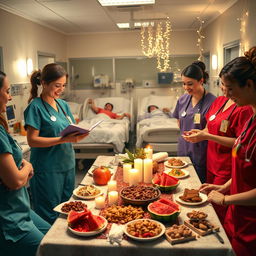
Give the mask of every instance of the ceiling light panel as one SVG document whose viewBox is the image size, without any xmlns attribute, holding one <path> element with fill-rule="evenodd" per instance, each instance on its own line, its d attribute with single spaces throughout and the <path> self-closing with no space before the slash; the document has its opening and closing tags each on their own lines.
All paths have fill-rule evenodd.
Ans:
<svg viewBox="0 0 256 256">
<path fill-rule="evenodd" d="M 155 0 L 98 0 L 99 3 L 103 6 L 122 6 L 137 5 L 154 4 L 155 4 Z"/>
<path fill-rule="evenodd" d="M 128 23 L 117 23 L 117 25 L 118 27 L 123 29 L 126 28 L 130 28 L 130 24 Z"/>
</svg>

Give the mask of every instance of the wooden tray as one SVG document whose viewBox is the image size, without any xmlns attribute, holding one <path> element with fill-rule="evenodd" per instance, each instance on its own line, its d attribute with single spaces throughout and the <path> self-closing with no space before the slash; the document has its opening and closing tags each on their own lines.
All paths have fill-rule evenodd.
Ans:
<svg viewBox="0 0 256 256">
<path fill-rule="evenodd" d="M 185 225 L 194 231 L 201 236 L 204 236 L 212 233 L 212 229 L 204 230 L 206 231 L 197 228 L 193 226 L 193 225 L 188 222 L 190 221 L 185 220 L 184 223 Z M 219 227 L 212 224 L 213 225 L 213 229 L 218 232 L 219 232 Z"/>
<path fill-rule="evenodd" d="M 181 238 L 173 239 L 168 235 L 168 229 L 166 229 L 165 235 L 167 240 L 168 240 L 172 245 L 175 244 L 186 242 L 193 240 L 196 240 L 196 235 L 193 231 L 192 229 L 192 236 L 188 237 L 184 238 L 186 237 Z M 184 226 L 183 223 L 182 225 L 178 225 L 180 226 Z"/>
</svg>

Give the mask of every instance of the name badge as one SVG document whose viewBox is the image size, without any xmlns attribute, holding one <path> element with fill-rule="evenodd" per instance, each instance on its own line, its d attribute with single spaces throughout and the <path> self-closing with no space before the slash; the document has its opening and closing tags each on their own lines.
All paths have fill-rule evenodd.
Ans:
<svg viewBox="0 0 256 256">
<path fill-rule="evenodd" d="M 73 122 L 70 116 L 66 116 L 66 117 L 70 123 L 71 124 L 73 124 Z"/>
<path fill-rule="evenodd" d="M 201 117 L 200 113 L 196 113 L 194 116 L 194 124 L 200 124 Z"/>
<path fill-rule="evenodd" d="M 219 131 L 225 133 L 226 133 L 229 125 L 229 120 L 222 120 L 221 123 Z"/>
</svg>

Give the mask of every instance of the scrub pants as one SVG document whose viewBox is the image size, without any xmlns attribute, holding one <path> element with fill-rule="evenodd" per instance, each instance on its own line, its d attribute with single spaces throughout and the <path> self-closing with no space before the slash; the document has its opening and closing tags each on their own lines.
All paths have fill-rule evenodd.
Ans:
<svg viewBox="0 0 256 256">
<path fill-rule="evenodd" d="M 57 171 L 53 172 L 45 171 L 35 172 L 35 176 L 31 179 L 30 183 L 32 198 L 32 206 L 36 213 L 40 216 L 45 220 L 51 224 L 55 221 L 59 214 L 55 212 L 54 213 L 53 208 L 63 202 L 68 200 L 71 196 L 74 189 L 75 181 L 75 167 L 66 171 Z"/>
<path fill-rule="evenodd" d="M 31 230 L 27 232 L 27 234 L 19 240 L 15 242 L 5 240 L 3 236 L 0 233 L 0 254 L 4 256 L 15 256 L 22 255 L 31 256 L 35 256 L 36 254 L 37 249 L 42 239 L 47 232 L 50 228 L 50 225 L 39 216 L 36 214 L 31 209 L 30 213 L 31 212 L 30 216 L 33 223 L 31 226 Z"/>
</svg>

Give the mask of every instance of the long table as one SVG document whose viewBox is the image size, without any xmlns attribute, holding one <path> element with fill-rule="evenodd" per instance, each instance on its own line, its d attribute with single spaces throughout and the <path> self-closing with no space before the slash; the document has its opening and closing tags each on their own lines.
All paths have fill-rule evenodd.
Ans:
<svg viewBox="0 0 256 256">
<path fill-rule="evenodd" d="M 198 240 L 172 245 L 166 240 L 164 236 L 154 241 L 145 243 L 131 240 L 122 240 L 121 245 L 111 244 L 106 239 L 91 237 L 80 237 L 73 234 L 67 230 L 67 222 L 66 217 L 61 214 L 43 239 L 39 247 L 37 255 L 42 256 L 106 256 L 121 255 L 123 256 L 138 255 L 157 256 L 155 255 L 168 256 L 172 255 L 179 256 L 233 256 L 234 254 L 231 245 L 222 226 L 221 225 L 211 203 L 207 203 L 197 206 L 181 206 L 181 213 L 179 217 L 179 222 L 183 224 L 183 220 L 187 219 L 186 214 L 194 209 L 206 212 L 210 221 L 220 227 L 220 234 L 224 240 L 224 244 L 221 244 L 213 234 L 196 238 Z M 194 167 L 190 164 L 186 169 L 190 172 L 190 176 L 182 180 L 174 194 L 182 192 L 186 188 L 198 188 L 201 184 L 195 171 Z M 98 156 L 94 163 L 95 166 L 103 165 L 107 165 L 115 163 L 113 156 Z M 87 206 L 97 215 L 98 210 L 94 209 L 94 200 L 86 201 Z M 86 174 L 82 182 L 84 184 L 88 184 L 92 183 L 92 177 Z M 181 157 L 181 159 L 189 163 L 192 163 L 188 157 Z M 107 186 L 102 187 L 105 197 L 107 192 Z M 74 200 L 78 198 L 70 198 Z"/>
</svg>

